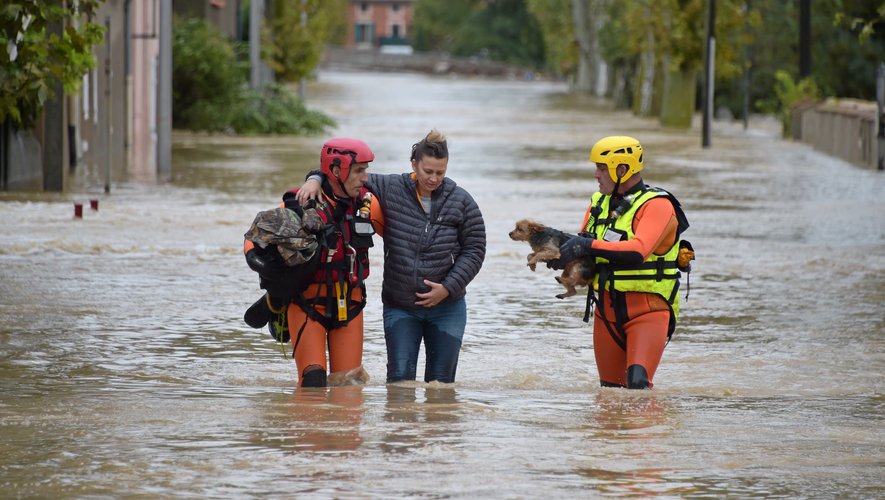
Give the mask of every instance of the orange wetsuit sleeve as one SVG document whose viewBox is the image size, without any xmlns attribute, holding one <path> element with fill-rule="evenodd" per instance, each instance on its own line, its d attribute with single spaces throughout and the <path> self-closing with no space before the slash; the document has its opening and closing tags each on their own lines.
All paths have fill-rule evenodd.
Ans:
<svg viewBox="0 0 885 500">
<path fill-rule="evenodd" d="M 585 231 L 585 229 L 589 220 L 593 204 L 591 203 L 587 208 L 581 227 L 578 230 L 579 233 Z"/>
<path fill-rule="evenodd" d="M 622 241 L 614 241 L 594 240 L 591 244 L 592 254 L 618 263 L 635 264 L 643 262 L 653 253 L 662 254 L 675 243 L 678 224 L 674 208 L 670 200 L 664 197 L 658 197 L 650 200 L 641 206 L 635 216 L 633 222 L 634 239 Z"/>
<path fill-rule="evenodd" d="M 385 222 L 384 214 L 377 196 L 373 196 L 371 200 L 370 211 L 370 218 L 377 234 L 383 238 L 384 234 Z"/>
</svg>

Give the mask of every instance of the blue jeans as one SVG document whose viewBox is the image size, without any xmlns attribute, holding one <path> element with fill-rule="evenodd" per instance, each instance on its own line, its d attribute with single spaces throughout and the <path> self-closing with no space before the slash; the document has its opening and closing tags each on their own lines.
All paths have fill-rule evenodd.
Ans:
<svg viewBox="0 0 885 500">
<path fill-rule="evenodd" d="M 466 301 L 463 297 L 458 300 L 431 308 L 424 308 L 412 310 L 384 306 L 383 311 L 384 326 L 388 360 L 387 369 L 387 383 L 403 380 L 415 380 L 420 345 L 423 338 L 425 346 L 425 382 L 437 381 L 447 383 L 454 382 L 460 349 L 466 325 Z"/>
</svg>

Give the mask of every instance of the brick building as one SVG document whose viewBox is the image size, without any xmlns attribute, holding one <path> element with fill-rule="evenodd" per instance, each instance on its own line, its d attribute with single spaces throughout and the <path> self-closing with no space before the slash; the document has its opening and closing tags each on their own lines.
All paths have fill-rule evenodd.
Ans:
<svg viewBox="0 0 885 500">
<path fill-rule="evenodd" d="M 348 23 L 348 34 L 345 47 L 364 49 L 377 48 L 382 46 L 409 45 L 408 37 L 414 9 L 415 0 L 350 0 L 348 7 L 347 17 Z"/>
</svg>

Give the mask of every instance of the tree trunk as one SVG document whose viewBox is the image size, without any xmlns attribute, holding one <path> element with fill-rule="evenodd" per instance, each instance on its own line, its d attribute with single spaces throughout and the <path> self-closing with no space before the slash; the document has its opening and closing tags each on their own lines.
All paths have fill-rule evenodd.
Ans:
<svg viewBox="0 0 885 500">
<path fill-rule="evenodd" d="M 666 81 L 660 117 L 661 124 L 668 127 L 673 127 L 686 129 L 690 128 L 695 106 L 697 72 L 693 70 L 676 70 L 666 72 Z"/>
<path fill-rule="evenodd" d="M 578 65 L 575 83 L 576 90 L 597 95 L 604 95 L 607 89 L 607 66 L 600 53 L 598 39 L 598 34 L 605 21 L 605 10 L 609 0 L 572 0 L 572 14 L 575 36 L 578 46 Z"/>
<path fill-rule="evenodd" d="M 575 89 L 580 92 L 590 93 L 593 89 L 592 80 L 591 78 L 592 74 L 595 40 L 595 34 L 593 31 L 593 25 L 588 18 L 590 0 L 572 0 L 572 15 L 574 26 L 575 37 L 577 42 L 578 54 L 578 64 L 575 85 Z"/>
</svg>

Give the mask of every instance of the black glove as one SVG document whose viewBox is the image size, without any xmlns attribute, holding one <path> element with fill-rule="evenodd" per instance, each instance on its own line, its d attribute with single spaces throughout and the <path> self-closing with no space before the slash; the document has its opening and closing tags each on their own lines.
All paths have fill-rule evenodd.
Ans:
<svg viewBox="0 0 885 500">
<path fill-rule="evenodd" d="M 580 236 L 573 236 L 560 245 L 560 250 L 559 265 L 562 266 L 574 260 L 588 256 L 590 253 L 590 248 L 592 239 Z"/>
<path fill-rule="evenodd" d="M 563 270 L 565 267 L 561 260 L 562 259 L 557 258 L 556 259 L 552 259 L 546 262 L 546 266 L 548 269 L 559 270 Z"/>
<path fill-rule="evenodd" d="M 264 251 L 257 248 L 253 248 L 246 253 L 245 257 L 248 265 L 251 269 L 259 274 L 262 278 L 271 280 L 276 279 L 282 276 L 286 269 L 284 264 L 275 249 L 273 253 Z M 278 255 L 273 255 L 274 252 Z"/>
</svg>

